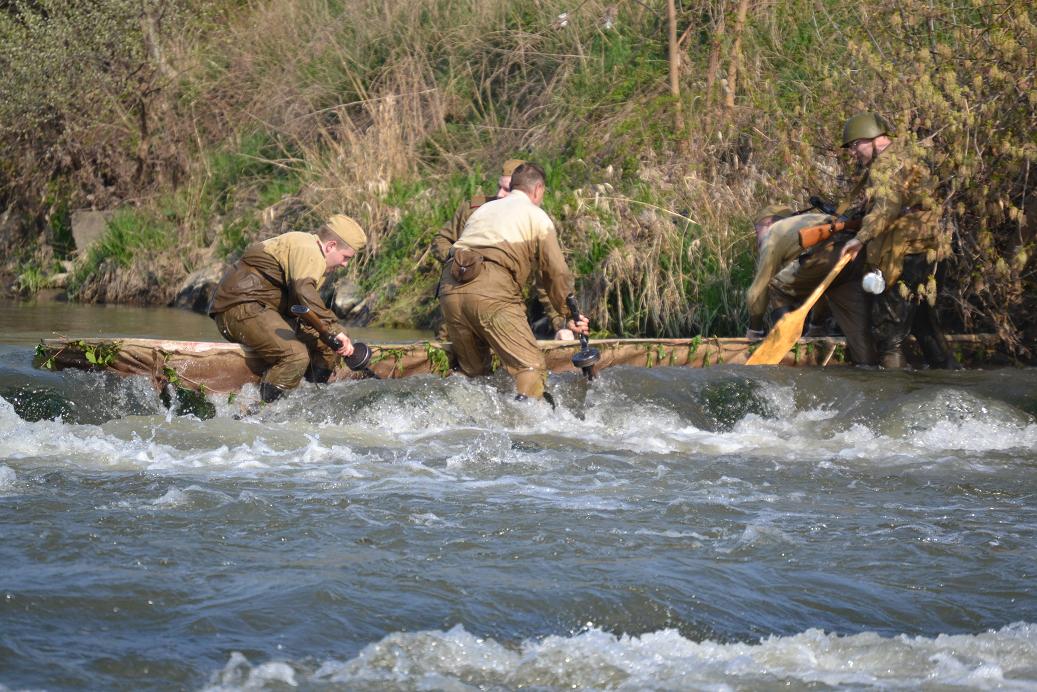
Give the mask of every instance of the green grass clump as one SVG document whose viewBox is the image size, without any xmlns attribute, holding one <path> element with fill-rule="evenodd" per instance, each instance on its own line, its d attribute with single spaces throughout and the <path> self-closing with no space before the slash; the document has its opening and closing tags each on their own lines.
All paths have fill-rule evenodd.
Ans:
<svg viewBox="0 0 1037 692">
<path fill-rule="evenodd" d="M 178 236 L 176 226 L 147 210 L 125 209 L 115 213 L 109 221 L 104 235 L 88 250 L 84 259 L 77 264 L 70 281 L 70 293 L 74 295 L 81 286 L 95 276 L 103 266 L 111 264 L 117 267 L 128 268 L 139 253 L 161 253 L 176 247 Z"/>
</svg>

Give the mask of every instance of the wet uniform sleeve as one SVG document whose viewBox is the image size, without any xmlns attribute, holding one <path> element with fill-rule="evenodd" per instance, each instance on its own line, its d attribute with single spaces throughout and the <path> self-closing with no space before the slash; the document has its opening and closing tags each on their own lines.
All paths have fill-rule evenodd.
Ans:
<svg viewBox="0 0 1037 692">
<path fill-rule="evenodd" d="M 446 262 L 453 244 L 458 239 L 466 221 L 471 203 L 463 200 L 450 222 L 442 227 L 437 233 L 432 242 L 432 254 L 442 263 Z"/>
<path fill-rule="evenodd" d="M 566 308 L 565 298 L 573 291 L 574 285 L 573 278 L 567 266 L 553 225 L 549 225 L 544 231 L 539 244 L 538 261 L 537 270 L 541 286 L 557 314 L 565 314 Z"/>
</svg>

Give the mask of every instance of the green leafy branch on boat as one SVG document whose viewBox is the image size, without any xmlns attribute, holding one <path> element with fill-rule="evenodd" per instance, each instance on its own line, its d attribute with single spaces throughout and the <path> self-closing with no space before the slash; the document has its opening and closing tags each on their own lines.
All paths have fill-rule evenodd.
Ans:
<svg viewBox="0 0 1037 692">
<path fill-rule="evenodd" d="M 430 368 L 432 373 L 446 376 L 450 374 L 450 360 L 446 350 L 429 342 L 425 342 L 424 346 Z"/>
<path fill-rule="evenodd" d="M 96 343 L 90 343 L 80 339 L 67 342 L 58 351 L 53 351 L 42 343 L 37 345 L 34 352 L 34 362 L 36 366 L 42 369 L 52 370 L 56 368 L 56 360 L 59 356 L 67 351 L 79 352 L 89 364 L 99 369 L 107 367 L 114 362 L 122 347 L 121 341 L 103 341 Z"/>
</svg>

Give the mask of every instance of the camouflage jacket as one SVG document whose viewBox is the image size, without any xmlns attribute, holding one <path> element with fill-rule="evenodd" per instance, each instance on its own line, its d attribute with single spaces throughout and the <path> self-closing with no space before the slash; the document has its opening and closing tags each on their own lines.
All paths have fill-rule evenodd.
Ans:
<svg viewBox="0 0 1037 692">
<path fill-rule="evenodd" d="M 892 286 L 900 277 L 904 255 L 925 253 L 931 262 L 943 259 L 949 252 L 949 239 L 940 226 L 940 207 L 936 197 L 936 184 L 927 166 L 904 152 L 896 143 L 892 143 L 874 159 L 855 188 L 859 211 L 863 213 L 862 226 L 855 237 L 867 246 L 867 266 L 872 269 L 881 269 L 888 286 Z"/>
</svg>

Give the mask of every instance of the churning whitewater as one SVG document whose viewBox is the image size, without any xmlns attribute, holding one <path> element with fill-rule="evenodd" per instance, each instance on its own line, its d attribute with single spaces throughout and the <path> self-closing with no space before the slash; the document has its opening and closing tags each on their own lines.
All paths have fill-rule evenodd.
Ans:
<svg viewBox="0 0 1037 692">
<path fill-rule="evenodd" d="M 46 373 L 25 368 L 21 348 L 0 354 L 0 514 L 4 528 L 0 593 L 0 689 L 165 688 L 211 689 L 763 689 L 780 687 L 1037 689 L 1037 370 L 900 373 L 850 370 L 615 368 L 590 384 L 574 375 L 551 377 L 559 407 L 513 400 L 508 379 L 416 378 L 309 386 L 247 418 L 235 418 L 254 390 L 200 409 L 176 402 L 169 410 L 145 382 L 86 373 Z"/>
</svg>

